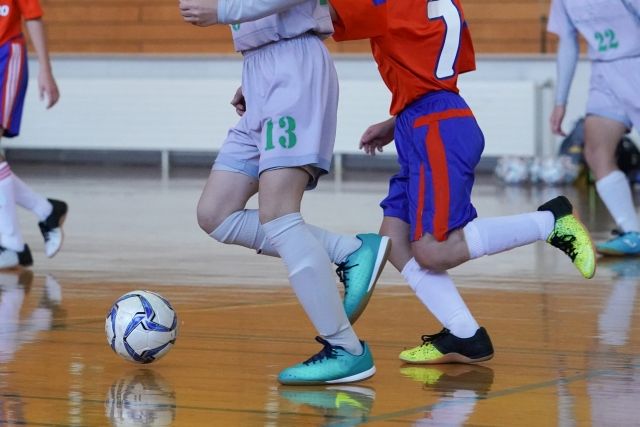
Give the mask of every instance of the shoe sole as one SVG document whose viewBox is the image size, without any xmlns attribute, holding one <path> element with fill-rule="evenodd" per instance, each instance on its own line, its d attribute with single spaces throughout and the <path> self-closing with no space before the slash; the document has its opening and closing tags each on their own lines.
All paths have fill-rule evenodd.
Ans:
<svg viewBox="0 0 640 427">
<path fill-rule="evenodd" d="M 595 255 L 597 253 L 596 248 L 594 244 L 590 234 L 587 228 L 581 220 L 579 216 L 575 211 L 576 210 L 572 210 L 572 214 L 576 220 L 580 225 L 586 232 L 586 233 L 589 238 L 590 243 L 592 250 L 593 255 L 594 253 L 594 267 L 593 271 L 591 275 L 587 276 L 580 272 L 586 279 L 590 279 L 594 277 L 597 269 L 597 261 Z"/>
<path fill-rule="evenodd" d="M 412 361 L 400 358 L 403 361 L 408 364 L 415 365 L 432 365 L 441 364 L 458 363 L 473 364 L 489 360 L 495 357 L 493 353 L 489 355 L 478 358 L 472 359 L 461 354 L 457 353 L 448 353 L 437 359 L 426 361 Z"/>
<path fill-rule="evenodd" d="M 317 385 L 334 384 L 351 383 L 365 380 L 373 376 L 376 372 L 375 365 L 373 367 L 367 370 L 357 374 L 350 376 L 333 380 L 323 381 L 289 381 L 277 379 L 282 385 L 302 385 L 300 386 L 309 385 Z"/>
<path fill-rule="evenodd" d="M 352 314 L 349 320 L 352 325 L 356 322 L 366 307 L 372 295 L 378 280 L 386 264 L 391 248 L 391 242 L 390 238 L 386 236 L 382 236 L 382 237 L 373 272 L 370 282 L 368 286 L 366 296 L 361 301 L 360 308 Z"/>
<path fill-rule="evenodd" d="M 66 219 L 67 214 L 65 213 L 60 219 L 58 226 L 58 228 L 60 228 L 61 237 L 60 238 L 60 243 L 58 247 L 51 255 L 47 255 L 48 258 L 53 258 L 60 250 L 63 244 L 64 238 L 64 234 L 63 229 L 62 227 Z"/>
</svg>

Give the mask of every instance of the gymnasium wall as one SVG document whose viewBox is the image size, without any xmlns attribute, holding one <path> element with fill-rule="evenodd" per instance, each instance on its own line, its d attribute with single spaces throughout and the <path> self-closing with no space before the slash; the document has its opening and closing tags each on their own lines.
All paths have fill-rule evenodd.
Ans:
<svg viewBox="0 0 640 427">
<path fill-rule="evenodd" d="M 233 51 L 228 27 L 218 26 L 204 29 L 186 24 L 182 21 L 177 8 L 177 0 L 59 0 L 41 0 L 45 13 L 45 18 L 52 52 L 97 53 L 229 53 Z M 463 5 L 478 53 L 542 53 L 554 50 L 554 41 L 545 32 L 549 0 L 463 0 Z M 327 41 L 333 52 L 366 52 L 369 44 L 365 41 L 338 44 Z"/>
</svg>

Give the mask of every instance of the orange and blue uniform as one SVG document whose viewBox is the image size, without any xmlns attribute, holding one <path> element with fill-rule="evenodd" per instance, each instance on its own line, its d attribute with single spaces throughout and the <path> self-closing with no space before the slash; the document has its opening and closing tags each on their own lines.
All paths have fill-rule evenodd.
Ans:
<svg viewBox="0 0 640 427">
<path fill-rule="evenodd" d="M 22 33 L 22 20 L 38 19 L 42 17 L 43 12 L 38 0 L 4 0 L 0 5 L 0 81 L 2 85 L 0 89 L 0 125 L 4 130 L 4 136 L 11 137 L 18 135 L 20 126 L 28 79 L 26 43 Z"/>
<path fill-rule="evenodd" d="M 390 180 L 389 194 L 381 203 L 385 216 L 398 217 L 411 225 L 411 240 L 418 240 L 427 232 L 439 240 L 446 240 L 449 232 L 462 227 L 478 215 L 470 200 L 474 177 L 474 171 L 484 147 L 484 138 L 470 109 L 458 94 L 457 81 L 458 75 L 475 69 L 475 56 L 469 30 L 459 0 L 330 0 L 339 18 L 334 23 L 336 41 L 370 38 L 372 52 L 382 78 L 392 94 L 390 113 L 396 117 L 395 141 L 401 171 Z"/>
</svg>

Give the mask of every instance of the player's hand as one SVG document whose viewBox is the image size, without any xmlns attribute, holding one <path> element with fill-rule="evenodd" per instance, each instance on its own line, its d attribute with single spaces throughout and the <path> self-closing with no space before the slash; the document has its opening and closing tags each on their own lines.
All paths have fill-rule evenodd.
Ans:
<svg viewBox="0 0 640 427">
<path fill-rule="evenodd" d="M 564 105 L 556 105 L 554 108 L 550 117 L 550 124 L 551 130 L 555 135 L 566 136 L 566 134 L 562 129 L 562 123 L 565 115 L 566 109 Z"/>
<path fill-rule="evenodd" d="M 240 86 L 237 90 L 233 97 L 231 101 L 231 105 L 235 108 L 236 112 L 239 116 L 243 116 L 243 115 L 246 111 L 246 104 L 244 96 L 242 91 L 242 87 Z"/>
<path fill-rule="evenodd" d="M 373 156 L 378 152 L 383 152 L 383 147 L 388 144 L 394 139 L 395 121 L 395 116 L 385 121 L 369 126 L 362 136 L 359 146 L 365 153 Z"/>
<path fill-rule="evenodd" d="M 44 71 L 39 73 L 38 80 L 39 94 L 40 100 L 46 100 L 46 108 L 48 109 L 55 105 L 58 102 L 60 94 L 56 83 L 51 73 L 51 72 Z"/>
<path fill-rule="evenodd" d="M 202 27 L 214 25 L 218 23 L 218 16 L 217 12 L 218 6 L 218 0 L 179 0 L 179 9 L 184 21 Z"/>
</svg>

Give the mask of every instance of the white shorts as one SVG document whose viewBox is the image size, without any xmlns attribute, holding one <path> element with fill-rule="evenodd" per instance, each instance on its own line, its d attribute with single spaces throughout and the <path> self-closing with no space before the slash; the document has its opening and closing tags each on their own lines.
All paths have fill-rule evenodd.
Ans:
<svg viewBox="0 0 640 427">
<path fill-rule="evenodd" d="M 587 105 L 587 114 L 600 116 L 621 122 L 629 128 L 633 126 L 640 129 L 640 57 L 618 59 L 614 61 L 593 61 L 591 69 L 591 78 L 589 95 Z"/>
<path fill-rule="evenodd" d="M 246 103 L 246 112 L 235 127 L 230 130 L 213 166 L 214 170 L 225 170 L 239 172 L 257 178 L 264 170 L 287 167 L 303 167 L 307 170 L 318 170 L 316 174 L 311 173 L 310 187 L 315 186 L 316 177 L 329 171 L 335 142 L 338 99 L 338 81 L 333 61 L 322 41 L 314 35 L 304 35 L 299 37 L 270 44 L 244 54 L 242 85 Z"/>
</svg>

